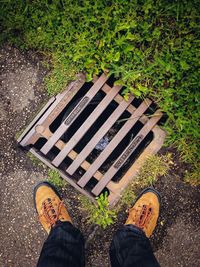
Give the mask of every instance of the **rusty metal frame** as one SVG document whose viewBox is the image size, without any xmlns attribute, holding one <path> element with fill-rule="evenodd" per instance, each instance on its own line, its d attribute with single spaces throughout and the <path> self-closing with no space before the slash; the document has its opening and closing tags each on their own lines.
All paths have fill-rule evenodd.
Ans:
<svg viewBox="0 0 200 267">
<path fill-rule="evenodd" d="M 33 147 L 29 151 L 51 168 L 59 171 L 61 176 L 69 182 L 74 187 L 82 193 L 86 195 L 92 200 L 101 193 L 104 188 L 109 189 L 109 200 L 110 206 L 114 206 L 120 198 L 125 189 L 139 171 L 146 158 L 155 153 L 160 149 L 164 141 L 166 133 L 156 124 L 163 115 L 159 110 L 149 119 L 144 113 L 152 101 L 146 98 L 137 109 L 131 103 L 134 97 L 132 95 L 127 103 L 119 93 L 120 87 L 115 85 L 112 89 L 106 82 L 108 77 L 104 74 L 93 80 L 93 85 L 81 100 L 80 100 L 54 133 L 50 131 L 49 127 L 66 106 L 72 99 L 74 95 L 78 92 L 85 82 L 85 75 L 80 74 L 75 82 L 71 83 L 65 91 L 50 99 L 49 101 L 24 132 L 17 140 L 22 147 L 28 147 L 32 144 L 33 146 L 37 140 L 42 137 L 48 140 L 39 151 Z M 128 121 L 127 121 L 113 138 L 105 149 L 91 165 L 86 158 L 98 142 L 111 127 L 125 110 L 132 114 Z M 99 90 L 102 90 L 106 95 L 69 141 L 65 143 L 60 139 L 70 126 L 84 109 Z M 102 113 L 104 109 L 108 106 L 112 99 L 119 105 L 78 155 L 73 149 L 89 128 Z M 124 137 L 137 121 L 142 122 L 143 126 L 140 131 L 110 167 L 106 173 L 102 174 L 99 169 L 108 156 Z M 153 140 L 147 145 L 139 156 L 128 170 L 118 182 L 111 181 L 113 176 L 118 171 L 144 138 L 150 131 L 153 133 Z M 57 147 L 60 151 L 58 155 L 51 161 L 48 159 L 47 154 L 53 146 Z M 76 182 L 73 179 L 73 174 L 79 166 L 85 170 L 85 174 Z M 83 188 L 93 176 L 97 181 L 96 186 L 89 192 Z M 61 170 L 59 166 L 67 155 L 72 161 L 65 171 Z"/>
</svg>

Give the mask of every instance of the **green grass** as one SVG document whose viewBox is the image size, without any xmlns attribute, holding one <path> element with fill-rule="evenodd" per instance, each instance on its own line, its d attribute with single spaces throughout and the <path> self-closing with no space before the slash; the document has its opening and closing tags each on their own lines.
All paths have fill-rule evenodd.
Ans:
<svg viewBox="0 0 200 267">
<path fill-rule="evenodd" d="M 93 75 L 103 71 L 114 74 L 118 84 L 126 85 L 124 92 L 125 99 L 132 93 L 138 97 L 149 96 L 155 100 L 168 117 L 165 128 L 168 132 L 167 144 L 176 146 L 180 152 L 182 160 L 192 163 L 196 169 L 200 158 L 199 148 L 200 133 L 198 120 L 200 116 L 199 99 L 200 99 L 199 80 L 200 68 L 199 37 L 200 29 L 198 21 L 200 8 L 199 1 L 195 0 L 170 1 L 166 0 L 134 0 L 130 1 L 124 0 L 90 0 L 86 1 L 70 0 L 17 0 L 2 2 L 0 14 L 1 36 L 1 42 L 9 41 L 22 49 L 36 49 L 51 58 L 52 70 L 50 75 L 46 79 L 46 86 L 50 95 L 54 94 L 65 88 L 66 84 L 75 77 L 75 74 L 81 71 L 86 71 L 87 79 L 91 80 Z"/>
<path fill-rule="evenodd" d="M 156 181 L 157 181 L 159 177 L 166 175 L 169 169 L 171 164 L 173 164 L 172 160 L 171 159 L 171 154 L 169 154 L 162 156 L 157 155 L 153 155 L 147 158 L 142 167 L 139 173 L 132 182 L 123 193 L 121 198 L 118 204 L 118 209 L 125 205 L 125 206 L 130 207 L 136 198 L 136 194 L 135 193 L 138 189 L 142 189 L 151 186 L 153 186 Z"/>
<path fill-rule="evenodd" d="M 199 186 L 200 184 L 200 174 L 199 176 L 200 170 L 200 166 L 197 166 L 199 167 L 194 170 L 190 172 L 186 172 L 186 173 L 184 177 L 184 181 L 187 183 L 189 183 L 194 186 Z"/>
<path fill-rule="evenodd" d="M 57 188 L 60 189 L 64 189 L 62 188 L 66 187 L 67 183 L 59 174 L 57 171 L 50 169 L 48 172 L 48 176 L 47 180 L 51 183 Z"/>
<path fill-rule="evenodd" d="M 116 212 L 113 208 L 112 211 L 109 207 L 108 196 L 106 192 L 105 194 L 101 194 L 100 196 L 96 198 L 96 205 L 89 199 L 87 197 L 83 196 L 80 197 L 81 204 L 83 209 L 87 212 L 88 216 L 88 223 L 93 223 L 97 225 L 98 225 L 104 229 L 115 222 L 116 216 Z"/>
<path fill-rule="evenodd" d="M 157 181 L 158 177 L 166 175 L 169 169 L 171 163 L 172 165 L 173 163 L 171 159 L 171 155 L 170 153 L 166 155 L 160 155 L 162 156 L 157 155 L 153 155 L 147 158 L 147 159 L 144 163 L 137 177 L 138 183 L 143 187 L 151 186 Z"/>
<path fill-rule="evenodd" d="M 34 166 L 43 166 L 41 167 L 45 166 L 41 160 L 40 160 L 30 152 L 28 152 L 27 155 L 32 162 Z"/>
</svg>

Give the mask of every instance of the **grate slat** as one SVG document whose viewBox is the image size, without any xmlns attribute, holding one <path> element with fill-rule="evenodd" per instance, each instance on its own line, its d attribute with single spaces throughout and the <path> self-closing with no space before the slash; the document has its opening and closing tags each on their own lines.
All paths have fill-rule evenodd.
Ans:
<svg viewBox="0 0 200 267">
<path fill-rule="evenodd" d="M 124 151 L 118 158 L 105 174 L 93 189 L 92 192 L 94 195 L 98 196 L 107 184 L 117 172 L 123 165 L 128 158 L 139 145 L 142 141 L 156 124 L 160 119 L 162 117 L 162 113 L 161 115 L 160 111 L 157 111 L 153 116 L 143 127 L 135 137 L 130 143 Z"/>
<path fill-rule="evenodd" d="M 104 74 L 103 73 L 100 77 L 94 84 L 86 94 L 79 102 L 70 113 L 64 121 L 58 128 L 52 136 L 45 144 L 41 149 L 41 152 L 46 155 L 51 149 L 54 145 L 61 137 L 67 130 L 80 113 L 82 111 L 85 109 L 92 99 L 100 89 L 106 81 L 109 78 Z"/>
<path fill-rule="evenodd" d="M 57 167 L 58 167 L 67 155 L 73 148 L 83 136 L 89 129 L 96 120 L 103 112 L 113 99 L 119 92 L 119 91 L 121 88 L 121 86 L 116 86 L 112 88 L 110 88 L 110 91 L 103 99 L 94 110 L 81 126 L 68 142 L 65 146 L 55 158 L 52 162 L 53 165 Z"/>
<path fill-rule="evenodd" d="M 87 171 L 78 182 L 78 186 L 84 187 L 98 169 L 113 151 L 115 148 L 126 135 L 134 125 L 139 119 L 140 117 L 150 105 L 151 104 L 151 100 L 145 100 L 147 101 L 143 101 L 140 105 L 119 131 L 113 138 L 111 141 L 96 160 L 93 163 Z"/>
<path fill-rule="evenodd" d="M 68 168 L 66 171 L 70 174 L 72 175 L 76 170 L 79 166 L 86 158 L 94 148 L 97 144 L 103 137 L 113 125 L 116 121 L 126 109 L 129 106 L 133 99 L 133 97 L 130 97 L 128 101 L 122 101 L 116 109 L 104 123 L 101 127 L 92 138 L 89 142 L 84 148 L 78 155 L 77 157 Z"/>
<path fill-rule="evenodd" d="M 55 148 L 56 147 L 60 150 L 62 150 L 64 148 L 65 144 L 62 140 L 60 140 L 55 144 Z M 85 160 L 85 162 L 84 160 L 80 166 L 81 167 L 82 167 L 86 172 L 89 167 L 90 167 L 90 163 L 89 162 Z M 77 156 L 78 154 L 73 150 L 72 149 L 68 155 L 68 157 L 72 160 L 74 160 Z M 42 133 L 42 137 L 46 138 L 46 139 L 50 138 L 53 134 L 48 130 L 47 130 Z M 99 179 L 104 175 L 98 171 L 97 171 L 94 176 L 97 180 L 101 180 Z"/>
</svg>

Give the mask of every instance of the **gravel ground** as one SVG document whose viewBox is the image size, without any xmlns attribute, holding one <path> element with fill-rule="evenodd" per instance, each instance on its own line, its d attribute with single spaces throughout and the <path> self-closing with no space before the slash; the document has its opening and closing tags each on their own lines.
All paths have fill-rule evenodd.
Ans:
<svg viewBox="0 0 200 267">
<path fill-rule="evenodd" d="M 1 155 L 0 162 L 0 172 L 1 184 L 0 191 L 1 201 L 0 224 L 1 241 L 0 242 L 0 266 L 5 267 L 34 266 L 45 235 L 37 221 L 33 207 L 32 192 L 34 185 L 43 178 L 41 171 L 34 167 L 32 163 L 17 146 L 15 139 L 15 134 L 25 126 L 33 115 L 32 112 L 36 110 L 38 105 L 46 101 L 45 96 L 40 89 L 45 72 L 38 63 L 38 59 L 34 58 L 30 55 L 23 55 L 17 49 L 6 47 L 0 50 L 0 59 L 1 69 L 0 78 L 1 82 L 0 93 L 0 113 L 1 117 L 0 138 L 0 151 Z"/>
<path fill-rule="evenodd" d="M 34 185 L 45 178 L 48 170 L 39 166 L 35 166 L 23 151 L 18 148 L 15 139 L 15 135 L 28 124 L 40 106 L 48 99 L 42 88 L 43 79 L 46 74 L 45 69 L 40 65 L 41 59 L 32 52 L 24 54 L 17 49 L 6 46 L 0 49 L 0 63 L 1 67 L 0 78 L 1 82 L 0 93 L 0 179 L 1 183 L 0 192 L 1 201 L 0 222 L 0 232 L 1 236 L 0 247 L 0 266 L 7 267 L 16 267 L 35 266 L 43 243 L 46 237 L 46 235 L 37 221 L 37 217 L 33 206 L 32 193 Z M 199 190 L 181 182 L 184 168 L 175 160 L 173 168 L 167 177 L 163 177 L 157 182 L 156 187 L 161 193 L 163 197 L 163 204 L 161 216 L 158 226 L 152 239 L 153 249 L 162 267 L 173 267 L 180 266 L 184 267 L 191 266 L 195 267 L 200 266 L 200 261 L 198 252 L 199 244 Z M 99 229 L 86 252 L 87 260 L 87 266 L 100 267 L 109 267 L 108 249 L 113 234 L 120 225 L 122 225 L 127 215 L 125 212 L 121 212 L 117 223 L 105 231 Z M 79 209 L 78 193 L 72 188 L 68 186 L 64 194 L 66 200 L 70 208 L 70 212 L 76 226 L 82 230 L 86 239 L 94 227 L 86 225 L 86 217 L 83 211 Z"/>
</svg>

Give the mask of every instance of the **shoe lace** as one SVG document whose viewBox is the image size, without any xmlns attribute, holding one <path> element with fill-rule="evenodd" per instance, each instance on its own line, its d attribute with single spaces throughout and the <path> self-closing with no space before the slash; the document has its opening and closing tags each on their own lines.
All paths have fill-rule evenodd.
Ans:
<svg viewBox="0 0 200 267">
<path fill-rule="evenodd" d="M 139 228 L 143 229 L 144 227 L 148 225 L 152 217 L 152 213 L 153 214 L 151 205 L 144 205 L 137 207 L 140 209 L 136 209 L 136 219 L 135 217 L 136 224 Z"/>
<path fill-rule="evenodd" d="M 48 198 L 49 199 L 44 200 L 42 204 L 42 212 L 40 216 L 39 215 L 39 220 L 43 215 L 48 225 L 49 223 L 51 227 L 55 225 L 59 218 L 61 210 L 63 206 L 63 201 L 60 201 L 55 209 L 55 205 L 54 207 L 53 202 L 55 199 L 52 199 Z"/>
</svg>

